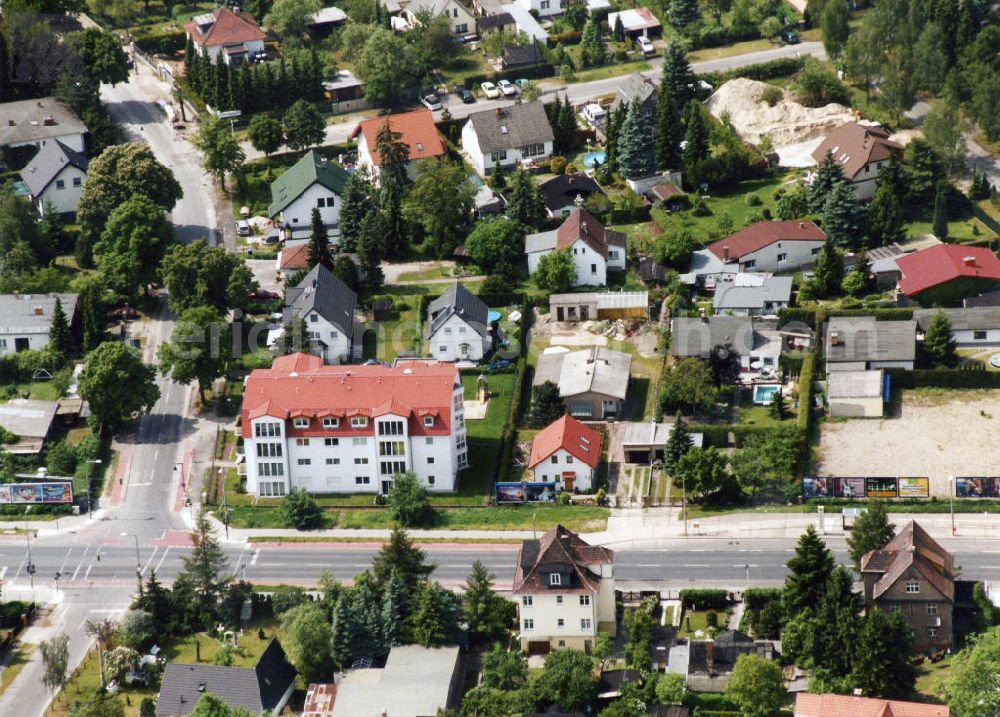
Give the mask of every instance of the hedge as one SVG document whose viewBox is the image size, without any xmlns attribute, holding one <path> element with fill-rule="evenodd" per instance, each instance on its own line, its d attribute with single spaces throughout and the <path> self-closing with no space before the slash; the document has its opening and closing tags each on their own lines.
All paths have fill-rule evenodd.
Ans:
<svg viewBox="0 0 1000 717">
<path fill-rule="evenodd" d="M 725 611 L 729 606 L 729 594 L 726 590 L 720 589 L 682 589 L 679 594 L 683 607 L 689 609 Z"/>
<path fill-rule="evenodd" d="M 894 321 L 911 320 L 913 316 L 913 308 L 877 308 L 839 309 L 829 310 L 822 307 L 811 308 L 801 307 L 787 307 L 778 310 L 779 323 L 784 324 L 794 322 L 803 323 L 814 329 L 818 323 L 829 317 L 871 317 L 878 321 Z"/>
<path fill-rule="evenodd" d="M 699 76 L 716 87 L 729 80 L 739 78 L 746 78 L 761 81 L 793 75 L 803 69 L 805 62 L 805 58 L 788 57 L 732 69 L 722 73 L 706 73 Z"/>
<path fill-rule="evenodd" d="M 185 48 L 186 40 L 186 31 L 175 31 L 171 32 L 154 33 L 135 37 L 135 45 L 141 50 L 147 53 L 153 53 L 167 55 L 181 51 Z"/>
<path fill-rule="evenodd" d="M 816 358 L 814 352 L 805 356 L 802 362 L 798 380 L 799 408 L 797 419 L 798 426 L 804 433 L 803 439 L 807 443 L 811 422 L 813 398 L 813 376 L 815 369 L 815 362 Z"/>
<path fill-rule="evenodd" d="M 746 609 L 760 611 L 769 604 L 775 601 L 780 601 L 782 597 L 782 590 L 779 588 L 748 588 L 743 593 Z"/>
<path fill-rule="evenodd" d="M 25 382 L 32 381 L 36 370 L 45 369 L 53 373 L 65 364 L 65 358 L 60 353 L 47 349 L 27 350 L 0 357 L 0 374 L 5 382 Z"/>
<path fill-rule="evenodd" d="M 898 388 L 909 389 L 925 387 L 969 389 L 974 388 L 1000 388 L 1000 372 L 987 371 L 984 366 L 956 369 L 917 369 L 909 371 L 904 369 L 894 368 L 885 369 L 891 380 L 891 385 Z"/>
<path fill-rule="evenodd" d="M 507 79 L 513 81 L 517 79 L 538 79 L 556 76 L 556 68 L 551 63 L 542 63 L 537 65 L 499 73 L 482 73 L 465 76 L 460 83 L 468 89 L 476 89 L 484 81 L 496 82 L 500 79 Z"/>
<path fill-rule="evenodd" d="M 548 36 L 547 42 L 548 48 L 554 48 L 560 44 L 565 45 L 576 44 L 580 42 L 582 37 L 582 31 L 569 31 Z"/>
</svg>

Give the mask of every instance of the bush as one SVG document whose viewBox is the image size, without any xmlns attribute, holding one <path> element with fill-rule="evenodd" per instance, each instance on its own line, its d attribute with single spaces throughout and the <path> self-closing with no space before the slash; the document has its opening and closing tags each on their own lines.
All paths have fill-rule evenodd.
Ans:
<svg viewBox="0 0 1000 717">
<path fill-rule="evenodd" d="M 311 600 L 309 595 L 304 588 L 297 586 L 283 586 L 276 586 L 271 597 L 271 607 L 275 615 L 280 615 Z"/>
<path fill-rule="evenodd" d="M 848 89 L 833 70 L 810 57 L 796 79 L 795 86 L 799 101 L 807 107 L 821 107 L 831 103 L 850 105 L 850 95 Z"/>
<path fill-rule="evenodd" d="M 554 156 L 550 158 L 549 164 L 550 172 L 556 175 L 560 175 L 566 172 L 567 164 L 565 157 L 559 156 Z"/>
<path fill-rule="evenodd" d="M 759 196 L 755 193 L 749 193 L 745 198 L 746 204 L 749 206 L 759 206 L 763 203 Z"/>
<path fill-rule="evenodd" d="M 404 527 L 412 527 L 421 526 L 429 522 L 433 519 L 434 514 L 430 504 L 427 490 L 420 482 L 415 473 L 409 472 L 394 476 L 389 492 L 387 502 L 388 513 L 392 520 Z"/>
<path fill-rule="evenodd" d="M 764 90 L 762 94 L 761 99 L 768 104 L 769 107 L 773 107 L 783 99 L 783 91 L 778 86 L 770 86 Z"/>
<path fill-rule="evenodd" d="M 303 489 L 297 488 L 292 490 L 284 500 L 282 507 L 282 512 L 285 523 L 299 530 L 308 530 L 322 527 L 325 523 L 325 518 L 322 509 L 313 497 Z"/>
<path fill-rule="evenodd" d="M 719 621 L 718 614 L 715 610 L 709 610 L 706 614 L 706 626 L 713 629 L 718 628 Z"/>
<path fill-rule="evenodd" d="M 65 440 L 62 440 L 48 447 L 45 454 L 46 464 L 49 474 L 56 476 L 72 476 L 75 472 L 77 460 L 77 456 L 76 449 Z"/>
<path fill-rule="evenodd" d="M 683 607 L 687 609 L 724 611 L 728 608 L 729 604 L 728 594 L 726 590 L 720 589 L 684 589 L 680 591 L 680 597 Z"/>
<path fill-rule="evenodd" d="M 747 609 L 760 610 L 764 608 L 768 603 L 775 601 L 780 601 L 782 597 L 782 590 L 779 588 L 749 588 L 744 591 L 744 599 Z"/>
</svg>

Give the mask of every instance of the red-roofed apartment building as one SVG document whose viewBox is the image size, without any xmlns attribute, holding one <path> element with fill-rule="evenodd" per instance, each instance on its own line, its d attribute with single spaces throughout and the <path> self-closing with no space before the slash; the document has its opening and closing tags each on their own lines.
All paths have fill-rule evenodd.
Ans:
<svg viewBox="0 0 1000 717">
<path fill-rule="evenodd" d="M 536 540 L 523 540 L 516 564 L 512 592 L 519 609 L 520 632 L 519 637 L 521 649 L 531 654 L 545 654 L 554 649 L 564 648 L 591 651 L 599 631 L 615 635 L 615 601 L 612 550 L 589 544 L 560 524 Z"/>
<path fill-rule="evenodd" d="M 877 607 L 887 612 L 900 612 L 913 632 L 915 651 L 920 652 L 932 652 L 951 649 L 953 636 L 953 610 L 955 599 L 955 576 L 953 556 L 936 542 L 916 522 L 910 521 L 883 549 L 869 552 L 862 556 L 861 570 L 866 608 Z"/>
<path fill-rule="evenodd" d="M 467 465 L 466 433 L 462 385 L 455 365 L 405 361 L 392 368 L 381 366 L 324 366 L 321 357 L 300 353 L 278 358 L 270 369 L 255 369 L 245 383 L 241 428 L 246 448 L 248 493 L 264 497 L 279 497 L 298 487 L 313 493 L 388 492 L 395 474 L 413 471 L 428 490 L 436 492 L 454 491 L 458 470 Z"/>
<path fill-rule="evenodd" d="M 824 140 L 812 153 L 813 158 L 818 164 L 824 160 L 828 152 L 840 166 L 844 176 L 852 185 L 859 199 L 864 200 L 871 199 L 875 193 L 879 171 L 893 154 L 901 158 L 903 147 L 889 139 L 889 132 L 877 124 L 851 121 L 833 128 Z"/>
<path fill-rule="evenodd" d="M 941 244 L 906 255 L 900 256 L 896 260 L 900 275 L 897 287 L 899 292 L 907 298 L 925 306 L 948 306 L 964 298 L 975 296 L 996 289 L 1000 283 L 1000 260 L 989 248 L 947 244 Z"/>
<path fill-rule="evenodd" d="M 796 695 L 794 717 L 949 717 L 950 713 L 947 706 L 889 700 L 848 695 L 800 693 Z"/>
<path fill-rule="evenodd" d="M 558 488 L 570 491 L 576 489 L 587 491 L 591 490 L 594 474 L 599 462 L 602 434 L 569 415 L 565 415 L 536 434 L 533 441 L 528 467 L 533 473 L 533 480 L 540 482 L 555 482 Z"/>
<path fill-rule="evenodd" d="M 711 244 L 704 250 L 711 254 L 713 262 L 720 271 L 711 273 L 761 272 L 787 272 L 812 264 L 826 242 L 826 236 L 813 221 L 760 221 Z"/>
<path fill-rule="evenodd" d="M 209 13 L 197 16 L 185 25 L 187 35 L 198 49 L 215 63 L 220 53 L 227 65 L 237 61 L 246 61 L 256 53 L 263 52 L 266 36 L 252 15 L 238 9 L 232 10 L 226 7 L 220 7 Z"/>
<path fill-rule="evenodd" d="M 379 174 L 379 157 L 376 147 L 376 137 L 387 120 L 392 133 L 399 135 L 399 139 L 409 147 L 408 175 L 411 179 L 415 178 L 415 163 L 420 159 L 445 155 L 445 148 L 435 125 L 432 111 L 427 108 L 365 120 L 359 123 L 350 135 L 358 140 L 358 169 L 367 171 L 376 182 Z"/>
</svg>

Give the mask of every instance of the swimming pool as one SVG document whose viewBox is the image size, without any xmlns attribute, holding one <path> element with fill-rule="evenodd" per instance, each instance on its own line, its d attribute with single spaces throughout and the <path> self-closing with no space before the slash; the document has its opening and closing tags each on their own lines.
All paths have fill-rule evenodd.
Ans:
<svg viewBox="0 0 1000 717">
<path fill-rule="evenodd" d="M 491 323 L 501 320 L 501 313 L 498 311 L 490 310 L 488 313 L 488 322 Z"/>
<path fill-rule="evenodd" d="M 593 151 L 583 156 L 583 165 L 588 168 L 593 168 L 599 164 L 602 165 L 606 162 L 606 151 Z"/>
<path fill-rule="evenodd" d="M 756 384 L 753 389 L 753 403 L 758 404 L 766 405 L 771 403 L 775 394 L 781 389 L 777 384 Z"/>
</svg>

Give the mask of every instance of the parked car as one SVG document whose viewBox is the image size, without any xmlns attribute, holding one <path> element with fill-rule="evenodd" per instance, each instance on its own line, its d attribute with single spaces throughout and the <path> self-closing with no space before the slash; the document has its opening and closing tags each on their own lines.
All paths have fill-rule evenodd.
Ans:
<svg viewBox="0 0 1000 717">
<path fill-rule="evenodd" d="M 780 38 L 783 43 L 791 45 L 798 44 L 800 43 L 800 39 L 796 32 L 790 29 L 785 29 L 780 34 Z"/>
<path fill-rule="evenodd" d="M 514 85 L 508 79 L 502 79 L 497 83 L 502 94 L 506 97 L 513 97 L 517 95 L 517 91 Z"/>
<path fill-rule="evenodd" d="M 269 303 L 277 300 L 281 298 L 279 294 L 275 292 L 263 289 L 258 289 L 248 294 L 248 299 L 253 303 Z"/>
<path fill-rule="evenodd" d="M 645 36 L 638 36 L 635 41 L 637 46 L 644 56 L 650 56 L 655 54 L 655 49 L 651 40 Z"/>
<path fill-rule="evenodd" d="M 498 99 L 501 95 L 500 89 L 492 82 L 487 81 L 480 84 L 480 86 L 483 92 L 488 99 Z"/>
<path fill-rule="evenodd" d="M 135 309 L 127 305 L 123 305 L 110 310 L 108 313 L 111 318 L 119 320 L 133 320 L 138 318 L 139 314 Z"/>
<path fill-rule="evenodd" d="M 433 111 L 441 110 L 442 106 L 441 102 L 436 94 L 429 94 L 422 97 L 420 101 L 424 106 Z"/>
<path fill-rule="evenodd" d="M 519 78 L 514 81 L 514 84 L 518 87 L 522 89 L 531 81 L 526 78 Z"/>
<path fill-rule="evenodd" d="M 459 96 L 462 102 L 466 104 L 470 104 L 475 102 L 475 98 L 472 92 L 467 89 L 463 88 L 459 90 Z"/>
<path fill-rule="evenodd" d="M 235 223 L 236 231 L 239 236 L 249 236 L 251 233 L 250 224 L 245 220 L 237 220 Z"/>
</svg>

